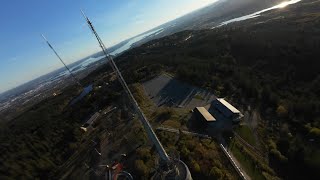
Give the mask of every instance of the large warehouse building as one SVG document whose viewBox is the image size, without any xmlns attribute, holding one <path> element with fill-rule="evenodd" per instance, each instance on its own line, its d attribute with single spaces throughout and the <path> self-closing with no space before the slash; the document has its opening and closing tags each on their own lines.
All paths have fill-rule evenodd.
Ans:
<svg viewBox="0 0 320 180">
<path fill-rule="evenodd" d="M 221 113 L 226 117 L 232 119 L 234 121 L 240 121 L 243 116 L 241 112 L 225 100 L 226 99 L 221 98 L 217 98 L 213 103 L 212 105 Z"/>
</svg>

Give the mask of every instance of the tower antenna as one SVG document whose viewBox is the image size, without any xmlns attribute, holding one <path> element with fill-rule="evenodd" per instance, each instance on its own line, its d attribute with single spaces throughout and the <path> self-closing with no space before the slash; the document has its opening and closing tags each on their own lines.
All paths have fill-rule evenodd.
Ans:
<svg viewBox="0 0 320 180">
<path fill-rule="evenodd" d="M 133 104 L 135 109 L 138 114 L 143 125 L 145 130 L 146 130 L 148 136 L 151 140 L 152 142 L 155 146 L 160 157 L 163 161 L 167 162 L 170 160 L 162 145 L 156 135 L 152 128 L 141 109 L 140 108 L 137 102 L 133 96 L 129 88 L 117 66 L 114 61 L 111 55 L 109 54 L 107 49 L 99 36 L 96 31 L 88 17 L 86 16 L 82 10 L 81 11 L 81 12 L 85 19 L 88 25 L 92 32 L 95 36 L 104 54 L 107 58 L 113 70 L 116 74 L 118 78 L 118 79 L 126 93 L 129 97 L 130 100 Z"/>
<path fill-rule="evenodd" d="M 46 37 L 42 34 L 41 35 L 46 42 L 47 44 L 52 50 L 64 66 L 68 71 L 76 83 L 81 87 L 83 87 L 78 78 L 73 74 L 69 68 L 62 59 L 53 47 L 49 42 Z"/>
<path fill-rule="evenodd" d="M 181 161 L 176 161 L 170 158 L 166 152 L 158 138 L 152 128 L 149 122 L 144 114 L 140 108 L 136 100 L 130 90 L 120 71 L 114 61 L 112 56 L 110 55 L 108 51 L 95 29 L 92 23 L 81 9 L 81 12 L 87 23 L 90 29 L 95 36 L 103 52 L 111 66 L 113 70 L 116 74 L 119 81 L 134 107 L 135 110 L 138 115 L 141 122 L 146 132 L 149 139 L 155 147 L 160 158 L 160 169 L 166 173 L 161 173 L 160 177 L 167 177 L 171 178 L 174 177 L 180 179 L 188 179 L 188 180 L 192 179 L 190 172 L 187 166 Z"/>
</svg>

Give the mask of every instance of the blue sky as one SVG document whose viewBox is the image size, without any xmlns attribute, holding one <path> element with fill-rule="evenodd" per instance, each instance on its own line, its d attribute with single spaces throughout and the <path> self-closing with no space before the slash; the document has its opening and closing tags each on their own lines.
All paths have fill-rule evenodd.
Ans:
<svg viewBox="0 0 320 180">
<path fill-rule="evenodd" d="M 80 13 L 80 8 L 82 8 L 93 22 L 104 43 L 108 46 L 112 45 L 183 15 L 187 13 L 216 1 L 217 0 L 79 0 L 75 1 L 69 0 L 1 0 L 0 13 L 1 22 L 0 41 L 0 93 L 61 67 L 62 65 L 47 46 L 40 36 L 43 33 L 56 49 L 62 57 L 68 64 L 78 60 L 99 51 L 97 44 Z"/>
</svg>

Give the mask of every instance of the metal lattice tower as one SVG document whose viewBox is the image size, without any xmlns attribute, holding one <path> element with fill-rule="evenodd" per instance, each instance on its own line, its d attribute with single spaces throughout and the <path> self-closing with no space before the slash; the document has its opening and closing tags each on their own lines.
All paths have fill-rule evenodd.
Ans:
<svg viewBox="0 0 320 180">
<path fill-rule="evenodd" d="M 62 59 L 53 47 L 46 38 L 43 34 L 41 34 L 43 38 L 46 42 L 47 44 L 52 50 L 64 66 L 68 71 L 76 83 L 81 87 L 83 87 L 78 78 L 76 78 L 74 74 L 73 74 L 69 68 Z"/>
<path fill-rule="evenodd" d="M 160 172 L 155 174 L 153 178 L 155 180 L 162 179 L 189 180 L 193 180 L 192 179 L 190 172 L 186 164 L 179 160 L 170 158 L 164 149 L 161 143 L 152 128 L 149 122 L 137 103 L 121 73 L 114 61 L 112 56 L 109 53 L 107 49 L 99 36 L 95 30 L 93 25 L 89 19 L 81 9 L 81 11 L 90 29 L 95 36 L 104 54 L 108 60 L 113 70 L 116 74 L 118 79 L 129 98 L 129 99 L 133 105 L 145 130 L 149 139 L 153 144 L 155 146 L 160 158 Z"/>
<path fill-rule="evenodd" d="M 113 70 L 116 74 L 118 78 L 118 79 L 129 98 L 132 103 L 133 104 L 137 114 L 139 115 L 141 123 L 142 123 L 144 128 L 146 131 L 149 138 L 155 146 L 160 157 L 163 162 L 169 163 L 170 159 L 156 135 L 152 128 L 138 104 L 131 92 L 120 71 L 119 70 L 112 57 L 109 53 L 107 49 L 99 36 L 95 30 L 91 22 L 87 16 L 86 16 L 82 10 L 81 11 L 82 13 L 87 22 L 88 25 L 92 32 L 95 36 L 104 54 L 108 59 L 111 66 Z"/>
</svg>

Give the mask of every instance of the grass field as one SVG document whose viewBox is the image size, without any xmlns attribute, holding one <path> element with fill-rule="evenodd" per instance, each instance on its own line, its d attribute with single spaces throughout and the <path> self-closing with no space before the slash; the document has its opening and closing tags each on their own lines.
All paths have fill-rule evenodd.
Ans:
<svg viewBox="0 0 320 180">
<path fill-rule="evenodd" d="M 256 145 L 255 138 L 252 131 L 249 127 L 245 125 L 242 125 L 240 126 L 235 130 L 238 134 L 240 136 L 248 143 L 253 146 L 255 146 Z"/>
<path fill-rule="evenodd" d="M 256 164 L 252 158 L 245 153 L 243 151 L 241 146 L 240 146 L 233 140 L 230 145 L 230 149 L 235 158 L 239 161 L 247 174 L 254 180 L 263 180 L 265 179 L 261 171 L 260 171 L 256 168 Z"/>
</svg>

